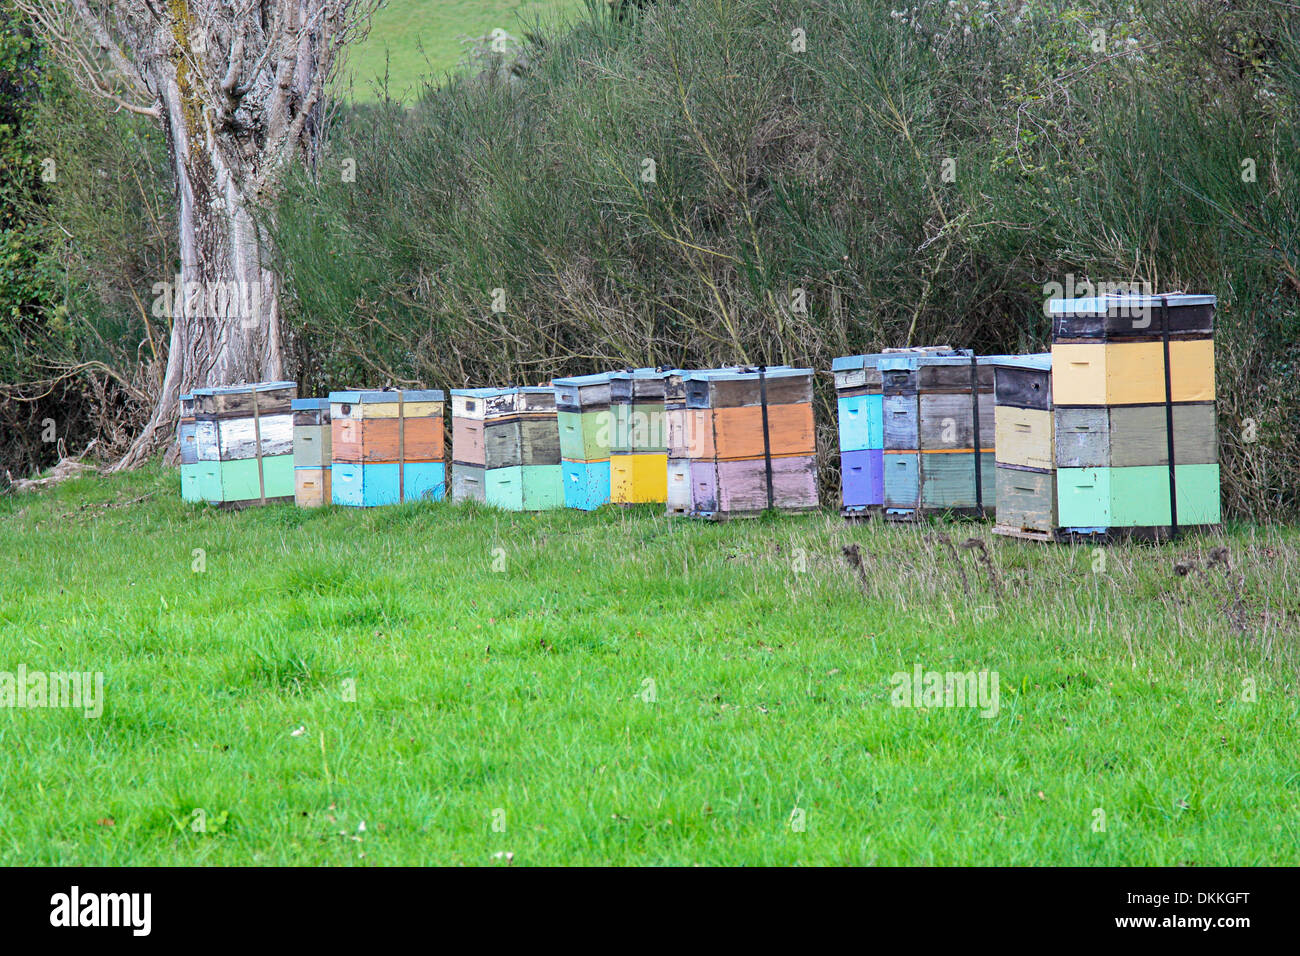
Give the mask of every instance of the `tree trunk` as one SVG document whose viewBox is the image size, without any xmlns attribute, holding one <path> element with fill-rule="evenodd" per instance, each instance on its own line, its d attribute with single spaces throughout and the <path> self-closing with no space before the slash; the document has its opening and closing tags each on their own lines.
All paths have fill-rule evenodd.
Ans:
<svg viewBox="0 0 1300 956">
<path fill-rule="evenodd" d="M 179 92 L 166 98 L 165 125 L 176 178 L 179 203 L 180 274 L 164 281 L 154 310 L 165 309 L 172 322 L 167 366 L 153 415 L 126 455 L 111 468 L 115 471 L 133 468 L 175 438 L 179 396 L 195 388 L 282 379 L 286 373 L 279 309 L 280 276 L 267 266 L 271 246 L 242 187 L 253 179 L 238 158 L 231 162 L 219 144 L 197 143 L 185 125 L 185 99 Z"/>
</svg>

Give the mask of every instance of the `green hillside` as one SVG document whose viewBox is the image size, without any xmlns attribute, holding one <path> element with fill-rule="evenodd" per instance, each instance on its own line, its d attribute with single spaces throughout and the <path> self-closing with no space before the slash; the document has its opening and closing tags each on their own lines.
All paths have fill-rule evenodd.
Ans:
<svg viewBox="0 0 1300 956">
<path fill-rule="evenodd" d="M 408 99 L 422 78 L 455 69 L 464 51 L 463 38 L 481 36 L 499 27 L 516 36 L 537 23 L 554 23 L 557 19 L 585 14 L 585 0 L 390 0 L 375 14 L 369 39 L 349 54 L 349 70 L 356 99 L 375 99 L 375 84 L 388 67 L 391 94 L 400 99 Z"/>
</svg>

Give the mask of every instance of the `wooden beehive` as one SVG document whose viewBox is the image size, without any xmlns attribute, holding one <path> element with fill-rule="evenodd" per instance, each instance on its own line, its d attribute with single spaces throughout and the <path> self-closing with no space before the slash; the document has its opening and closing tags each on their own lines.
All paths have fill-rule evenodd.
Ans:
<svg viewBox="0 0 1300 956">
<path fill-rule="evenodd" d="M 556 403 L 562 478 L 565 506 L 590 511 L 610 501 L 611 493 L 610 455 L 615 432 L 611 409 L 611 373 L 598 373 L 592 375 L 555 379 L 553 383 Z"/>
<path fill-rule="evenodd" d="M 563 484 L 560 462 L 560 445 L 554 388 L 547 386 L 523 388 L 496 388 L 453 390 L 453 497 L 458 500 L 475 500 L 508 510 L 535 511 L 563 507 Z"/>
<path fill-rule="evenodd" d="M 350 390 L 330 393 L 331 457 L 331 494 L 335 504 L 358 507 L 373 507 L 409 501 L 442 499 L 447 491 L 444 430 L 445 394 L 440 390 Z"/>
<path fill-rule="evenodd" d="M 970 351 L 936 347 L 886 351 L 876 361 L 881 374 L 883 431 L 883 510 L 886 518 L 913 519 L 929 511 L 984 514 L 993 509 L 996 493 L 995 442 L 992 357 L 976 356 Z"/>
<path fill-rule="evenodd" d="M 1057 511 L 1063 534 L 1141 533 L 1160 536 L 1178 527 L 1218 524 L 1220 509 L 1213 326 L 1216 301 L 1213 296 L 1174 294 L 1166 296 L 1122 295 L 1051 302 L 1053 322 L 1052 372 L 1054 455 L 1057 467 Z"/>
<path fill-rule="evenodd" d="M 195 411 L 195 401 L 192 393 L 186 393 L 179 396 L 180 411 L 177 437 L 180 460 L 181 485 L 182 499 L 187 502 L 196 503 L 203 500 L 199 492 L 199 478 L 200 470 L 198 462 Z"/>
<path fill-rule="evenodd" d="M 292 403 L 296 395 L 296 383 L 281 381 L 197 389 L 192 394 L 194 417 L 194 438 L 197 478 L 195 482 L 198 497 L 211 503 L 232 506 L 292 501 L 294 497 Z"/>
<path fill-rule="evenodd" d="M 831 369 L 835 381 L 839 446 L 841 463 L 842 514 L 847 517 L 860 517 L 884 504 L 884 399 L 881 374 L 877 361 L 881 356 L 876 353 L 835 358 Z"/>
<path fill-rule="evenodd" d="M 997 522 L 994 533 L 1047 540 L 1056 536 L 1058 528 L 1051 383 L 1051 354 L 1041 354 L 1001 358 L 995 366 L 996 498 Z"/>
<path fill-rule="evenodd" d="M 295 500 L 299 507 L 318 507 L 331 503 L 332 431 L 330 421 L 330 402 L 328 398 L 299 398 L 292 401 L 293 429 L 293 447 L 295 478 Z"/>
<path fill-rule="evenodd" d="M 758 514 L 767 510 L 808 510 L 817 508 L 815 437 L 813 433 L 812 370 L 783 368 L 724 369 L 689 373 L 684 376 L 686 411 L 705 411 L 702 428 L 708 432 L 708 456 L 677 461 L 689 461 L 692 516 L 718 518 Z M 677 473 L 685 480 L 684 465 L 679 464 Z"/>
<path fill-rule="evenodd" d="M 611 502 L 621 504 L 665 502 L 667 495 L 666 381 L 664 369 L 641 368 L 610 373 L 612 434 L 610 452 Z"/>
</svg>

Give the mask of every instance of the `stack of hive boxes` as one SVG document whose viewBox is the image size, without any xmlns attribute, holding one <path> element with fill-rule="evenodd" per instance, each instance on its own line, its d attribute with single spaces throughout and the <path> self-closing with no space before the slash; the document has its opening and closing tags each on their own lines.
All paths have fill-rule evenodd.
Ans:
<svg viewBox="0 0 1300 956">
<path fill-rule="evenodd" d="M 671 515 L 688 515 L 693 509 L 691 470 L 692 459 L 697 458 L 697 445 L 702 428 L 697 422 L 708 413 L 704 410 L 687 409 L 686 378 L 688 371 L 678 369 L 664 372 L 666 452 L 666 493 L 667 513 Z"/>
<path fill-rule="evenodd" d="M 332 460 L 331 491 L 334 504 L 358 507 L 371 507 L 425 499 L 441 499 L 447 490 L 444 442 L 444 394 L 441 390 L 385 391 L 350 390 L 330 393 L 331 456 Z"/>
<path fill-rule="evenodd" d="M 715 518 L 756 514 L 769 509 L 804 510 L 818 507 L 811 370 L 783 368 L 741 368 L 688 373 L 685 378 L 687 411 L 703 411 L 691 465 L 692 516 Z"/>
<path fill-rule="evenodd" d="M 557 413 L 565 505 L 571 508 L 593 510 L 610 501 L 611 489 L 610 453 L 613 430 L 611 411 L 611 384 L 609 372 L 559 379 L 553 381 Z"/>
<path fill-rule="evenodd" d="M 841 357 L 833 360 L 832 367 L 837 397 L 838 428 L 841 463 L 842 514 L 847 517 L 861 516 L 884 503 L 884 403 L 878 359 L 883 356 L 873 354 Z"/>
<path fill-rule="evenodd" d="M 1065 530 L 1090 532 L 1134 527 L 1157 532 L 1170 526 L 1216 525 L 1220 520 L 1213 330 L 1215 296 L 1174 294 L 1163 296 L 1124 295 L 1053 301 L 1052 391 L 1054 404 L 1059 523 Z"/>
<path fill-rule="evenodd" d="M 201 502 L 202 498 L 199 493 L 199 481 L 200 467 L 197 456 L 196 425 L 193 394 L 187 393 L 179 396 L 180 415 L 178 429 L 182 499 L 187 502 Z"/>
<path fill-rule="evenodd" d="M 299 398 L 292 401 L 293 423 L 293 446 L 295 481 L 295 500 L 299 507 L 319 507 L 332 502 L 331 483 L 331 445 L 330 400 L 326 398 Z"/>
<path fill-rule="evenodd" d="M 193 394 L 198 470 L 198 496 L 213 504 L 240 505 L 292 501 L 294 497 L 292 403 L 296 395 L 296 383 L 284 381 L 224 387 L 196 389 Z"/>
<path fill-rule="evenodd" d="M 885 353 L 878 361 L 882 378 L 884 430 L 884 508 L 887 517 L 910 518 L 927 511 L 970 512 L 982 514 L 995 506 L 994 415 L 992 357 L 975 357 L 971 351 L 935 347 Z"/>
<path fill-rule="evenodd" d="M 665 420 L 665 372 L 661 369 L 644 368 L 610 373 L 612 431 L 610 449 L 611 501 L 619 504 L 665 502 L 667 495 L 667 444 Z"/>
<path fill-rule="evenodd" d="M 995 533 L 1048 540 L 1055 538 L 1058 529 L 1053 406 L 1051 389 L 1052 357 L 1049 353 L 1001 358 L 994 368 L 995 383 L 996 499 L 997 523 Z"/>
<path fill-rule="evenodd" d="M 539 511 L 564 506 L 554 388 L 548 387 L 452 390 L 453 433 L 453 499 L 476 500 L 508 510 Z"/>
</svg>

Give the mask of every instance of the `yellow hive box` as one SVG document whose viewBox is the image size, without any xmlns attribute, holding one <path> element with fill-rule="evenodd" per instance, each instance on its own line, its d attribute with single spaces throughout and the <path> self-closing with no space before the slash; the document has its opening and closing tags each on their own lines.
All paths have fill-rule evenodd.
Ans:
<svg viewBox="0 0 1300 956">
<path fill-rule="evenodd" d="M 610 454 L 610 502 L 625 504 L 650 503 L 663 503 L 667 501 L 667 467 L 668 457 L 666 453 Z"/>
<path fill-rule="evenodd" d="M 1057 406 L 1152 404 L 1165 402 L 1163 343 L 1159 341 L 1055 344 L 1052 348 L 1052 381 L 1053 401 Z M 1211 401 L 1215 399 L 1214 345 L 1211 338 L 1173 340 L 1170 344 L 1172 402 Z"/>
<path fill-rule="evenodd" d="M 1045 409 L 1030 409 L 998 404 L 995 408 L 995 446 L 997 463 L 1047 470 L 1055 468 L 1053 411 Z"/>
</svg>

